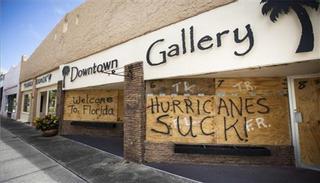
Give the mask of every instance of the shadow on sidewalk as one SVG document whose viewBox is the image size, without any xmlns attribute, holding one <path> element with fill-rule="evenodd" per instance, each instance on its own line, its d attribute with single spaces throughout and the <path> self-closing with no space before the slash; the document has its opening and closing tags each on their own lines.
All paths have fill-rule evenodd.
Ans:
<svg viewBox="0 0 320 183">
<path fill-rule="evenodd" d="M 118 156 L 123 157 L 123 138 L 119 137 L 96 137 L 85 135 L 64 135 L 62 136 L 82 143 L 101 150 L 107 152 L 114 154 Z"/>
<path fill-rule="evenodd" d="M 44 155 L 33 147 L 28 144 L 24 142 L 16 136 L 7 130 L 1 127 L 0 130 L 1 139 L 0 144 L 1 147 L 0 152 L 1 155 L 0 160 L 2 166 L 1 171 L 0 182 L 8 182 L 6 181 L 21 182 L 46 181 L 55 182 L 84 182 L 83 180 L 68 171 L 60 166 L 54 161 Z M 21 128 L 16 130 L 21 131 Z"/>
<path fill-rule="evenodd" d="M 171 174 L 140 164 L 127 161 L 120 157 L 107 152 L 102 151 L 79 142 L 68 139 L 61 136 L 49 137 L 51 138 L 42 137 L 40 133 L 33 128 L 22 123 L 16 122 L 13 120 L 2 119 L 1 120 L 1 126 L 15 135 L 25 142 L 31 145 L 72 172 L 85 180 L 92 182 L 104 183 L 105 182 L 151 182 L 158 183 L 169 182 L 175 183 L 193 182 L 195 181 Z"/>
</svg>

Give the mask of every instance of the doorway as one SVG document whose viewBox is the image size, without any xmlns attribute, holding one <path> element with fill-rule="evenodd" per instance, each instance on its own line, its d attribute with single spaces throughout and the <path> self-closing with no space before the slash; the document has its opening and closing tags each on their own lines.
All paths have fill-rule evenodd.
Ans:
<svg viewBox="0 0 320 183">
<path fill-rule="evenodd" d="M 7 117 L 13 119 L 11 118 L 15 118 L 16 106 L 16 94 L 11 94 L 13 95 L 8 95 L 7 98 Z"/>
<path fill-rule="evenodd" d="M 295 149 L 296 165 L 299 167 L 308 168 L 318 170 L 320 170 L 320 73 L 315 75 L 310 75 L 290 77 L 288 79 L 289 87 L 290 107 L 290 111 L 292 126 L 292 132 L 294 148 Z"/>
<path fill-rule="evenodd" d="M 41 92 L 40 95 L 40 101 L 39 114 L 40 118 L 44 117 L 46 114 L 47 98 L 47 91 L 43 92 Z"/>
</svg>

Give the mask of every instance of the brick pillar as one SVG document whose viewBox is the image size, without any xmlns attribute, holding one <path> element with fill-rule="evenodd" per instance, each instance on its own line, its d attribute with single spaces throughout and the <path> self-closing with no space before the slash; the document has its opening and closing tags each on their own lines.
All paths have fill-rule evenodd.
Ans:
<svg viewBox="0 0 320 183">
<path fill-rule="evenodd" d="M 56 108 L 56 115 L 59 119 L 59 135 L 62 134 L 63 134 L 62 131 L 63 116 L 64 112 L 64 94 L 65 94 L 63 90 L 63 83 L 62 81 L 58 81 L 57 88 L 57 99 L 56 103 L 57 101 Z"/>
<path fill-rule="evenodd" d="M 38 94 L 36 86 L 36 79 L 33 79 L 33 86 L 31 96 L 31 106 L 29 119 L 33 127 L 34 125 L 35 127 L 34 120 L 36 116 L 37 104 L 37 94 Z"/>
<path fill-rule="evenodd" d="M 22 96 L 21 87 L 21 83 L 18 84 L 20 85 L 17 95 L 18 99 L 16 109 L 17 109 L 16 112 L 16 120 L 19 120 L 21 116 L 22 101 Z"/>
<path fill-rule="evenodd" d="M 145 116 L 145 84 L 143 74 L 143 62 L 137 62 L 125 66 L 125 73 L 124 96 L 124 158 L 131 161 L 142 163 L 144 158 L 144 144 L 146 127 Z"/>
</svg>

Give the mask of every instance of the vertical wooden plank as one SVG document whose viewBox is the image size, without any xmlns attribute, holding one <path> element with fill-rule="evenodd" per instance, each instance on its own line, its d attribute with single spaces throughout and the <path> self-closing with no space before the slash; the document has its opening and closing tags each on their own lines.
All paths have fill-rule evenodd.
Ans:
<svg viewBox="0 0 320 183">
<path fill-rule="evenodd" d="M 302 122 L 298 124 L 301 159 L 304 164 L 311 165 L 315 165 L 319 166 L 320 164 L 320 104 L 320 78 L 313 78 L 295 79 L 294 82 L 296 99 L 297 111 L 302 113 Z"/>
</svg>

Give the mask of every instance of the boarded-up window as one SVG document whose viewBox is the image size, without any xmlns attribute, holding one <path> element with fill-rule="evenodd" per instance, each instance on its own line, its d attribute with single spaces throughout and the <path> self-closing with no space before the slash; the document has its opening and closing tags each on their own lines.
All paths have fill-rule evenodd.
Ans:
<svg viewBox="0 0 320 183">
<path fill-rule="evenodd" d="M 123 93 L 117 90 L 77 90 L 73 91 L 67 91 L 65 95 L 64 116 L 64 120 L 81 121 L 87 121 L 104 122 L 121 123 L 122 117 L 122 111 L 123 113 L 122 106 L 119 108 L 119 104 L 123 105 Z M 119 99 L 120 95 L 122 98 Z"/>
<path fill-rule="evenodd" d="M 241 144 L 264 145 L 290 145 L 288 113 L 288 100 L 286 94 L 286 82 L 280 78 L 223 78 L 209 79 L 205 79 L 192 79 L 182 80 L 151 81 L 147 82 L 147 112 L 146 140 L 153 142 L 167 142 L 197 144 Z M 177 95 L 172 95 L 169 91 L 177 85 L 171 83 L 179 83 L 178 91 Z M 157 92 L 161 90 L 165 92 Z"/>
</svg>

